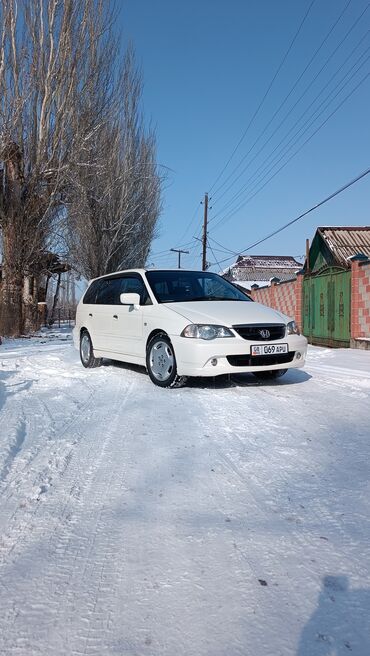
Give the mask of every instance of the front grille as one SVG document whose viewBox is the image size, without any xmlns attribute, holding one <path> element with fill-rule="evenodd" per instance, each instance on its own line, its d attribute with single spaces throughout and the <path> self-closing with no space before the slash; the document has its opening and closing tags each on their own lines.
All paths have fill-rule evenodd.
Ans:
<svg viewBox="0 0 370 656">
<path fill-rule="evenodd" d="M 231 327 L 244 339 L 251 341 L 274 341 L 285 337 L 286 328 L 285 324 L 247 324 L 243 325 L 235 325 Z M 269 333 L 269 337 L 261 335 L 261 331 L 266 331 L 266 335 Z"/>
<path fill-rule="evenodd" d="M 266 355 L 262 356 L 240 355 L 235 355 L 227 356 L 227 360 L 231 366 L 265 366 L 281 364 L 288 363 L 292 361 L 295 355 L 295 351 L 291 351 L 291 352 L 284 354 Z"/>
</svg>

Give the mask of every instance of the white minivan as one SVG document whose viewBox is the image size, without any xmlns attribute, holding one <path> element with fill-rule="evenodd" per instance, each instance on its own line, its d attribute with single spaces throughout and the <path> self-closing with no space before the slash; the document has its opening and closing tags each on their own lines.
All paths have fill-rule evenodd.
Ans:
<svg viewBox="0 0 370 656">
<path fill-rule="evenodd" d="M 91 281 L 77 308 L 76 323 L 73 333 L 75 346 L 80 350 L 81 361 L 84 367 L 98 367 L 103 357 L 145 366 L 153 383 L 162 387 L 180 387 L 190 376 L 214 376 L 233 373 L 250 372 L 261 378 L 275 378 L 282 375 L 290 368 L 303 367 L 307 349 L 307 342 L 294 320 L 275 310 L 255 302 L 225 279 L 214 273 L 186 270 L 155 270 L 135 269 L 109 274 Z"/>
</svg>

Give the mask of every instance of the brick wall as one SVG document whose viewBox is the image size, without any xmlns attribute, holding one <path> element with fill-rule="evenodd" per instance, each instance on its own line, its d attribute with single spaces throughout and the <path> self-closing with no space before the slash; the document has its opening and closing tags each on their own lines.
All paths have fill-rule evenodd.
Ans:
<svg viewBox="0 0 370 656">
<path fill-rule="evenodd" d="M 278 310 L 295 319 L 295 320 L 301 328 L 302 296 L 303 276 L 299 274 L 295 280 L 278 283 L 272 283 L 270 286 L 261 288 L 256 290 L 252 290 L 251 295 L 255 301 Z"/>
<path fill-rule="evenodd" d="M 352 340 L 360 340 L 365 338 L 370 339 L 370 260 L 357 259 L 353 258 L 352 262 L 351 287 L 351 336 Z"/>
<path fill-rule="evenodd" d="M 351 287 L 351 347 L 370 348 L 370 260 L 360 256 L 359 258 L 352 258 Z M 255 301 L 278 310 L 295 319 L 299 326 L 302 327 L 302 301 L 303 275 L 298 275 L 296 280 L 272 284 L 256 290 L 252 290 L 251 295 Z"/>
</svg>

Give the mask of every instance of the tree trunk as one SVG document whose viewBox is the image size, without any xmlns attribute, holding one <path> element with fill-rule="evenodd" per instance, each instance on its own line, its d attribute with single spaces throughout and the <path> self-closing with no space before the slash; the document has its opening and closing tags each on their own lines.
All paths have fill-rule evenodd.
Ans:
<svg viewBox="0 0 370 656">
<path fill-rule="evenodd" d="M 37 331 L 40 327 L 40 316 L 38 311 L 39 291 L 39 287 L 40 283 L 39 276 L 29 275 L 25 277 L 23 287 L 23 328 L 26 333 Z"/>
<path fill-rule="evenodd" d="M 2 229 L 3 248 L 2 281 L 0 299 L 0 334 L 7 336 L 18 336 L 22 334 L 23 330 L 23 276 L 17 261 L 19 254 L 17 251 L 17 240 L 14 222 L 11 219 Z"/>
<path fill-rule="evenodd" d="M 58 300 L 60 286 L 61 280 L 61 272 L 59 272 L 53 301 L 53 305 L 51 311 L 50 316 L 48 320 L 48 324 L 49 326 L 53 325 L 55 318 L 55 311 Z"/>
</svg>

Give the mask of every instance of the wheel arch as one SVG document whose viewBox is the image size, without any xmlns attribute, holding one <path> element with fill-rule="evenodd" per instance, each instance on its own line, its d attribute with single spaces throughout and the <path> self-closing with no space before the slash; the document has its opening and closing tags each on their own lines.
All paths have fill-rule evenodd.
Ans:
<svg viewBox="0 0 370 656">
<path fill-rule="evenodd" d="M 165 336 L 171 341 L 170 337 L 167 332 L 163 329 L 161 329 L 157 328 L 157 329 L 152 330 L 150 334 L 148 336 L 146 343 L 146 350 L 147 352 L 150 341 L 157 335 L 160 334 L 166 335 Z"/>
</svg>

